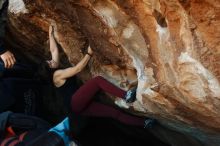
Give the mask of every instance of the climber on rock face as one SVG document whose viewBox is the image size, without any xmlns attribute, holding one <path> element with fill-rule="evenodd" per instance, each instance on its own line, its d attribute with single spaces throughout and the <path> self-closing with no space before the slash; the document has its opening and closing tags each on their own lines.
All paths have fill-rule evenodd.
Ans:
<svg viewBox="0 0 220 146">
<path fill-rule="evenodd" d="M 103 91 L 109 93 L 114 96 L 122 98 L 128 102 L 134 102 L 136 98 L 136 89 L 128 90 L 130 91 L 125 91 L 115 86 L 105 79 L 100 76 L 93 78 L 86 82 L 80 87 L 78 88 L 75 80 L 75 76 L 85 68 L 90 59 L 93 55 L 93 52 L 91 48 L 88 43 L 87 51 L 82 59 L 79 63 L 74 66 L 69 67 L 64 69 L 59 69 L 59 53 L 57 45 L 55 40 L 54 33 L 54 26 L 50 26 L 49 30 L 50 48 L 51 54 L 53 59 L 45 62 L 44 69 L 42 80 L 48 80 L 48 83 L 53 83 L 55 95 L 63 98 L 65 102 L 67 107 L 70 107 L 69 110 L 70 113 L 74 112 L 73 117 L 78 115 L 83 116 L 106 117 L 115 119 L 125 124 L 137 126 L 143 126 L 147 127 L 151 126 L 154 120 L 139 117 L 130 115 L 123 112 L 113 107 L 94 101 L 96 95 L 99 91 Z"/>
<path fill-rule="evenodd" d="M 29 64 L 24 64 L 17 58 L 17 54 L 12 55 L 10 52 L 5 50 L 3 43 L 2 38 L 0 38 L 1 42 L 1 50 L 0 50 L 3 54 L 1 56 L 2 62 L 0 62 L 0 100 L 5 102 L 0 102 L 0 111 L 8 110 L 7 108 L 15 104 L 16 100 L 20 102 L 16 105 L 16 112 L 23 112 L 29 114 L 33 111 L 32 107 L 37 107 L 32 105 L 38 96 L 40 96 L 36 94 L 41 93 L 39 88 L 43 82 L 44 83 L 53 84 L 54 93 L 60 97 L 64 98 L 64 101 L 69 108 L 69 111 L 75 113 L 75 115 L 91 116 L 100 117 L 107 117 L 115 119 L 125 124 L 148 127 L 152 124 L 154 120 L 139 117 L 130 115 L 123 112 L 113 107 L 94 101 L 96 92 L 97 93 L 100 91 L 104 91 L 113 95 L 124 99 L 128 102 L 133 102 L 136 98 L 136 89 L 125 91 L 115 86 L 102 77 L 98 76 L 88 81 L 82 86 L 79 89 L 77 86 L 76 79 L 75 75 L 85 68 L 85 67 L 94 53 L 90 46 L 86 46 L 87 52 L 83 58 L 79 63 L 74 66 L 63 69 L 59 69 L 59 51 L 56 42 L 55 38 L 54 33 L 55 26 L 50 26 L 49 31 L 50 52 L 51 52 L 52 59 L 48 61 L 45 61 L 41 64 L 36 66 L 31 63 Z M 2 4 L 5 13 L 3 15 L 3 10 L 0 11 L 1 16 L 6 14 L 7 5 L 8 1 L 4 0 Z M 24 111 L 20 111 L 17 109 L 24 109 Z M 17 96 L 23 99 L 18 100 Z M 5 23 L 5 21 L 1 21 L 0 23 Z M 19 101 L 25 101 L 23 103 Z"/>
</svg>

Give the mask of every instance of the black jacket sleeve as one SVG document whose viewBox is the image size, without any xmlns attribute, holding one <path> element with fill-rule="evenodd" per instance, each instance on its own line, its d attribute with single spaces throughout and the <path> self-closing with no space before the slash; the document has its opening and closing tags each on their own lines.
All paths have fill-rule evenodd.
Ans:
<svg viewBox="0 0 220 146">
<path fill-rule="evenodd" d="M 4 5 L 0 6 L 0 55 L 7 51 L 5 48 L 4 44 L 3 39 L 5 36 L 5 28 L 7 20 L 7 12 L 8 4 L 8 0 L 7 0 L 2 4 Z"/>
</svg>

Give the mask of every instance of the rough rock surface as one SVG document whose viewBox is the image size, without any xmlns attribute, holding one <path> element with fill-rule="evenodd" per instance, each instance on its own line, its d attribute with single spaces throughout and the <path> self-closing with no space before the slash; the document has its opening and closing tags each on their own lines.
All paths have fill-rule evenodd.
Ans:
<svg viewBox="0 0 220 146">
<path fill-rule="evenodd" d="M 40 0 L 10 0 L 9 11 L 9 28 L 10 36 L 16 38 L 17 43 L 20 44 L 22 51 L 30 53 L 34 56 L 42 59 L 47 56 L 48 40 L 47 34 L 49 25 L 52 20 L 57 24 L 56 37 L 58 42 L 63 49 L 72 64 L 76 64 L 83 56 L 82 52 L 86 38 L 88 38 L 95 53 L 88 66 L 90 73 L 87 77 L 92 76 L 101 75 L 122 88 L 126 89 L 136 84 L 138 85 L 137 101 L 132 106 L 137 113 L 147 116 L 153 117 L 159 120 L 161 124 L 174 130 L 195 138 L 205 145 L 220 145 L 220 83 L 220 4 L 220 0 L 112 0 L 52 0 L 48 1 Z"/>
</svg>

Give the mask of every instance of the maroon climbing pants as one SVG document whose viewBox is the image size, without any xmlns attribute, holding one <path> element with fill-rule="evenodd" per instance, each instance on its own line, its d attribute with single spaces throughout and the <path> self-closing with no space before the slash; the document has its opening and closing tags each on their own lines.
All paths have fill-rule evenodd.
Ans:
<svg viewBox="0 0 220 146">
<path fill-rule="evenodd" d="M 145 119 L 134 116 L 132 116 L 121 111 L 113 107 L 94 101 L 95 95 L 98 91 L 103 91 L 109 93 L 114 96 L 116 96 L 122 98 L 125 96 L 126 92 L 123 90 L 115 86 L 100 76 L 98 76 L 88 81 L 76 91 L 76 92 L 72 97 L 71 101 L 71 105 L 72 111 L 78 114 L 86 115 L 88 116 L 103 117 L 107 117 L 115 119 L 125 124 L 137 126 L 143 126 L 144 122 L 144 120 Z"/>
</svg>

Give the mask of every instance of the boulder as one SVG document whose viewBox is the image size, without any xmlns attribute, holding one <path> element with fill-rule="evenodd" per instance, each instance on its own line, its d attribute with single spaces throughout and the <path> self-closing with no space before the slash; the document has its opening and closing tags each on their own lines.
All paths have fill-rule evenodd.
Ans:
<svg viewBox="0 0 220 146">
<path fill-rule="evenodd" d="M 48 55 L 48 27 L 53 22 L 56 26 L 55 37 L 72 65 L 80 61 L 84 55 L 86 41 L 89 40 L 90 44 L 94 51 L 93 57 L 88 65 L 87 70 L 83 72 L 80 78 L 84 81 L 93 76 L 101 75 L 116 85 L 126 90 L 137 85 L 137 101 L 133 104 L 129 106 L 132 113 L 157 119 L 159 123 L 165 127 L 191 137 L 199 141 L 204 145 L 215 146 L 220 144 L 220 45 L 220 1 L 214 0 L 106 0 L 52 0 L 48 1 L 40 0 L 10 0 L 9 9 L 8 36 L 6 40 L 12 44 L 16 42 L 19 50 L 28 54 L 36 60 L 45 59 Z"/>
</svg>

